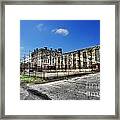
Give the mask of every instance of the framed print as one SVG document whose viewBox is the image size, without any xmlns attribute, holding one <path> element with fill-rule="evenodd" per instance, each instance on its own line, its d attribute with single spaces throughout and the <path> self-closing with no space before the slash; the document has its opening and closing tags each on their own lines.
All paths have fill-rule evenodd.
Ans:
<svg viewBox="0 0 120 120">
<path fill-rule="evenodd" d="M 1 68 L 1 119 L 119 119 L 119 43 L 119 1 L 80 1 L 82 0 L 74 1 L 71 0 L 67 1 L 59 1 L 54 1 L 2 1 L 1 5 Z"/>
</svg>

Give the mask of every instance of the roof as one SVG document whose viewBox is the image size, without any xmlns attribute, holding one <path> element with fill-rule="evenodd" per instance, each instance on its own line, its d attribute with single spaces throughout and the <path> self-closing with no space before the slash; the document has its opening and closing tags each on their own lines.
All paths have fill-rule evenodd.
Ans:
<svg viewBox="0 0 120 120">
<path fill-rule="evenodd" d="M 95 45 L 97 46 L 92 46 L 80 49 L 76 50 L 63 53 L 63 55 L 66 54 L 74 53 L 80 51 L 82 51 L 95 48 L 100 48 L 100 45 Z"/>
</svg>

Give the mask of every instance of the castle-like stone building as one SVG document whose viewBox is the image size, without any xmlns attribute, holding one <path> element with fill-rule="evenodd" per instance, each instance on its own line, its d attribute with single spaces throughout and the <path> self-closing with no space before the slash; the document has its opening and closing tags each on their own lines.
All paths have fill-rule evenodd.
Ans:
<svg viewBox="0 0 120 120">
<path fill-rule="evenodd" d="M 79 70 L 89 70 L 93 69 L 100 70 L 100 46 L 93 46 L 95 47 L 91 47 L 82 49 L 69 52 L 63 53 L 61 48 L 57 49 L 49 49 L 46 47 L 38 49 L 38 48 L 33 51 L 30 56 L 30 60 L 29 67 L 38 71 L 47 70 Z"/>
</svg>

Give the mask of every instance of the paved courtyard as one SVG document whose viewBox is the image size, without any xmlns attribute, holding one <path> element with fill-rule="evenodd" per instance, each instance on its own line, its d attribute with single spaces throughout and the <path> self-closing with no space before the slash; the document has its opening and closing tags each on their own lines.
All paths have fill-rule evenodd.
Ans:
<svg viewBox="0 0 120 120">
<path fill-rule="evenodd" d="M 46 83 L 45 84 L 41 84 L 29 85 L 30 84 L 25 85 L 21 85 L 20 94 L 20 99 L 23 100 L 99 100 L 100 98 L 100 73 L 95 73 L 97 74 L 93 74 L 85 75 L 81 77 L 75 77 L 58 81 Z"/>
</svg>

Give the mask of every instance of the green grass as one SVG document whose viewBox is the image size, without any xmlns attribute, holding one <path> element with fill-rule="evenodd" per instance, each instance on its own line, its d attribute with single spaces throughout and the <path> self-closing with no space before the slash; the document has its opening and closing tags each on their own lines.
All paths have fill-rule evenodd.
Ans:
<svg viewBox="0 0 120 120">
<path fill-rule="evenodd" d="M 34 84 L 41 83 L 46 83 L 48 81 L 46 80 L 45 80 L 39 77 L 35 76 L 24 75 L 20 75 L 20 78 L 21 82 L 28 83 L 36 83 Z"/>
</svg>

